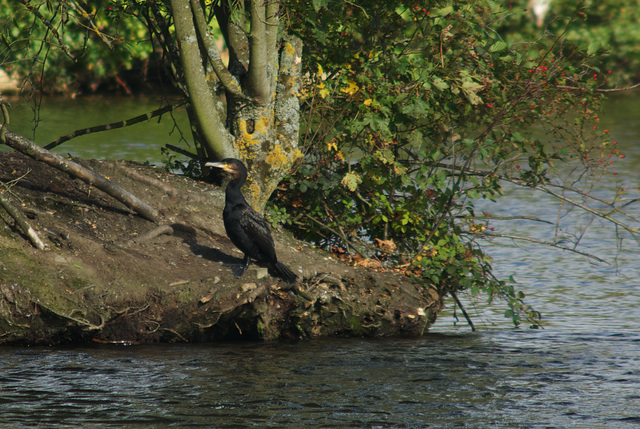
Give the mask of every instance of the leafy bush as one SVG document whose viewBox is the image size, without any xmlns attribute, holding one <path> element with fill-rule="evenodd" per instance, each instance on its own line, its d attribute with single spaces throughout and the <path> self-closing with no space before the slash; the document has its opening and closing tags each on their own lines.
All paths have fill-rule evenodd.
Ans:
<svg viewBox="0 0 640 429">
<path fill-rule="evenodd" d="M 495 30 L 496 24 L 514 15 L 512 10 L 489 1 L 360 2 L 316 1 L 313 7 L 299 4 L 292 27 L 299 29 L 307 50 L 306 130 L 302 137 L 307 154 L 279 197 L 298 235 L 340 253 L 352 255 L 356 261 L 404 271 L 407 275 L 441 293 L 467 291 L 505 298 L 510 307 L 507 313 L 517 326 L 524 318 L 535 327 L 540 315 L 524 304 L 524 294 L 516 292 L 511 284 L 493 277 L 489 257 L 481 250 L 480 239 L 491 232 L 474 208 L 475 200 L 499 198 L 504 181 L 528 188 L 552 187 L 570 176 L 554 164 L 579 163 L 581 175 L 603 166 L 595 161 L 603 152 L 612 153 L 606 136 L 595 127 L 592 113 L 601 100 L 596 90 L 607 78 L 595 72 L 588 52 L 565 40 L 549 36 L 527 42 L 509 43 Z M 534 128 L 548 132 L 550 138 L 544 144 L 532 137 Z"/>
</svg>

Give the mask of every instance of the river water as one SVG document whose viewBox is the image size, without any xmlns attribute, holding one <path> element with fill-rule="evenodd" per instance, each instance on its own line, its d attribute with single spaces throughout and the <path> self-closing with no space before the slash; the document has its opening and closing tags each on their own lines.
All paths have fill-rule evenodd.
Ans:
<svg viewBox="0 0 640 429">
<path fill-rule="evenodd" d="M 472 333 L 462 318 L 457 322 L 450 303 L 428 335 L 419 339 L 348 340 L 330 339 L 291 343 L 246 343 L 185 345 L 0 348 L 0 427 L 199 427 L 234 428 L 256 427 L 379 428 L 453 427 L 558 428 L 640 428 L 640 255 L 638 244 L 627 238 L 620 242 L 605 224 L 595 221 L 582 239 L 588 251 L 610 263 L 604 264 L 565 252 L 534 245 L 495 240 L 489 247 L 498 277 L 515 276 L 519 287 L 544 318 L 544 329 L 513 328 L 501 305 L 486 306 L 468 299 L 464 301 L 479 329 Z M 602 114 L 602 127 L 607 127 L 626 157 L 614 164 L 615 180 L 622 180 L 630 189 L 626 198 L 638 197 L 640 182 L 640 124 L 637 120 L 638 97 L 626 96 L 611 101 L 608 114 Z M 134 152 L 139 141 L 147 141 L 154 149 L 144 155 L 148 161 L 161 162 L 157 146 L 177 137 L 168 135 L 172 125 L 161 130 L 149 124 L 136 126 L 138 136 L 118 137 L 126 142 L 99 141 L 99 146 L 74 143 L 60 148 L 77 156 L 112 157 L 101 149 L 112 144 L 124 152 Z M 499 205 L 483 204 L 480 209 L 502 214 L 553 217 L 559 212 L 550 200 L 509 190 Z M 497 231 L 510 232 L 509 227 L 533 237 L 549 238 L 548 227 L 529 222 L 509 226 L 491 222 Z M 49 132 L 56 137 L 79 126 Z M 565 222 L 587 222 L 583 218 L 568 216 Z M 598 192 L 607 195 L 606 185 Z M 154 101 L 144 101 L 155 109 Z M 127 156 L 140 159 L 140 153 Z"/>
</svg>

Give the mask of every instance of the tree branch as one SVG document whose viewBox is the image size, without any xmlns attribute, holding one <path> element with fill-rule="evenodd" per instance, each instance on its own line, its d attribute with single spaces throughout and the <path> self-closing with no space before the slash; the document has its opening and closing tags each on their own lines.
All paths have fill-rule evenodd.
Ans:
<svg viewBox="0 0 640 429">
<path fill-rule="evenodd" d="M 565 246 L 560 245 L 556 243 L 532 238 L 524 236 L 509 234 L 493 233 L 479 232 L 473 234 L 486 237 L 492 237 L 509 238 L 513 240 L 527 241 L 533 243 L 545 245 L 563 250 L 569 251 L 578 254 L 591 258 L 603 263 L 608 264 L 608 262 L 598 257 L 588 253 L 580 251 L 576 249 Z"/>
<path fill-rule="evenodd" d="M 249 57 L 248 38 L 245 30 L 246 22 L 244 7 L 244 2 L 235 3 L 236 11 L 231 11 L 231 2 L 223 1 L 220 6 L 215 6 L 215 14 L 229 50 L 230 60 L 229 66 L 231 74 L 238 75 L 245 74 L 249 63 Z"/>
<path fill-rule="evenodd" d="M 77 60 L 76 56 L 72 54 L 68 45 L 64 42 L 63 37 L 65 35 L 60 35 L 55 26 L 46 18 L 40 13 L 36 6 L 30 3 L 32 1 L 22 0 L 18 0 L 24 7 L 46 26 L 49 31 L 51 32 L 58 42 L 60 48 L 68 58 L 74 61 Z M 107 43 L 108 47 L 110 45 Z"/>
<path fill-rule="evenodd" d="M 556 184 L 550 183 L 544 186 L 540 185 L 532 187 L 527 185 L 524 181 L 506 176 L 501 175 L 496 178 L 504 181 L 509 182 L 522 187 L 527 187 L 541 191 L 546 193 L 595 215 L 596 216 L 611 222 L 636 235 L 640 232 L 637 228 L 633 228 L 613 218 L 608 214 L 602 213 L 568 197 L 553 191 L 548 187 L 555 187 L 564 190 L 570 191 L 589 199 L 599 202 L 608 206 L 615 212 L 619 213 L 634 221 L 639 221 L 624 211 L 610 203 L 600 198 L 574 188 Z M 466 173 L 483 177 L 491 174 L 493 172 L 469 169 Z M 464 170 L 459 167 L 438 162 L 435 166 L 461 172 Z"/>
<path fill-rule="evenodd" d="M 178 103 L 161 108 L 126 120 L 108 124 L 76 130 L 71 133 L 61 137 L 54 141 L 44 146 L 45 149 L 50 150 L 73 138 L 88 134 L 120 128 L 133 125 L 163 114 L 173 110 L 187 103 L 186 99 L 178 102 Z"/>
<path fill-rule="evenodd" d="M 265 0 L 267 4 L 266 7 L 266 34 L 267 52 L 268 60 L 271 64 L 275 64 L 277 60 L 278 51 L 277 47 L 279 22 L 280 4 L 279 0 Z M 274 72 L 272 74 L 274 78 L 278 74 Z"/>
<path fill-rule="evenodd" d="M 238 97 L 244 97 L 241 87 L 234 77 L 223 63 L 219 52 L 213 41 L 212 37 L 209 32 L 204 13 L 199 0 L 191 0 L 191 5 L 193 9 L 193 13 L 198 32 L 205 48 L 210 62 L 218 78 L 227 91 Z"/>
<path fill-rule="evenodd" d="M 596 216 L 609 221 L 619 226 L 635 235 L 640 232 L 637 228 L 633 228 L 615 219 L 609 215 L 602 213 L 598 212 L 598 211 L 558 193 L 551 190 L 541 185 L 538 185 L 534 188 L 549 194 L 561 200 L 571 204 L 584 210 Z"/>
</svg>

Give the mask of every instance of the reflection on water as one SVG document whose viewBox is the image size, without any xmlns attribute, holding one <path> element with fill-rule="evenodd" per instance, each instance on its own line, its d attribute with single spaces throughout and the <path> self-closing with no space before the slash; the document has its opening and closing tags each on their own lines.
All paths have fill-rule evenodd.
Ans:
<svg viewBox="0 0 640 429">
<path fill-rule="evenodd" d="M 5 349 L 0 352 L 0 411 L 4 424 L 120 427 L 145 426 L 208 427 L 461 427 L 624 427 L 624 423 L 640 424 L 640 410 L 636 405 L 640 399 L 640 335 L 623 334 L 573 334 L 511 331 L 460 335 L 431 335 L 419 340 L 322 340 L 293 344 L 239 344 L 212 346 L 152 346 L 121 348 L 111 347 L 65 349 Z"/>
<path fill-rule="evenodd" d="M 640 304 L 640 254 L 636 241 L 624 239 L 616 259 L 616 236 L 597 221 L 583 239 L 589 251 L 611 263 L 602 265 L 566 252 L 510 242 L 496 242 L 489 248 L 499 278 L 514 274 L 530 303 L 544 314 L 545 330 L 512 330 L 500 307 L 483 308 L 474 321 L 485 330 L 473 334 L 462 324 L 453 327 L 451 312 L 444 312 L 428 337 L 415 340 L 317 340 L 299 343 L 122 347 L 44 348 L 26 349 L 0 348 L 0 427 L 40 426 L 71 427 L 372 427 L 545 427 L 636 427 L 640 426 L 640 323 L 636 314 Z M 637 103 L 625 98 L 615 101 L 609 117 L 601 116 L 627 158 L 615 167 L 632 193 L 640 186 L 640 124 L 636 119 Z M 129 143 L 114 143 L 98 134 L 76 147 L 82 157 L 122 157 L 163 161 L 158 150 L 171 129 L 154 136 L 149 123 L 130 128 L 140 134 L 127 138 L 146 149 L 145 155 L 121 155 L 131 150 Z M 549 201 L 513 192 L 498 205 L 485 207 L 493 212 L 543 217 L 556 216 L 557 208 Z M 77 128 L 103 122 L 92 119 L 89 123 L 53 131 L 38 130 L 41 144 Z M 151 106 L 130 106 L 108 122 L 133 116 L 158 107 L 153 101 Z M 543 238 L 551 232 L 525 222 L 509 227 Z M 53 123 L 65 123 L 62 115 Z M 63 154 L 74 147 L 64 145 Z"/>
</svg>

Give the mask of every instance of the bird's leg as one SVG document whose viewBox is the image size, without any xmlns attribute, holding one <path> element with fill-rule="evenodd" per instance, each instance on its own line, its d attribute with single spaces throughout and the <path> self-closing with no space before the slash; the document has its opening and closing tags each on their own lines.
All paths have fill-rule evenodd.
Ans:
<svg viewBox="0 0 640 429">
<path fill-rule="evenodd" d="M 243 260 L 243 266 L 236 271 L 235 276 L 238 277 L 242 276 L 246 270 L 249 266 L 251 262 L 251 258 L 247 255 L 245 253 L 245 256 Z"/>
</svg>

